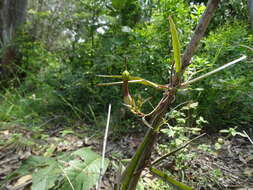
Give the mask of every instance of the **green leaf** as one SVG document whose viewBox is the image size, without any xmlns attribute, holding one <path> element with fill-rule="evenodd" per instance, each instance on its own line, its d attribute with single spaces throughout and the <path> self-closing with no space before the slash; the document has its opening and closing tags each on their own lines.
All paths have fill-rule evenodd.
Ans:
<svg viewBox="0 0 253 190">
<path fill-rule="evenodd" d="M 145 185 L 144 187 L 143 183 L 139 182 L 137 185 L 136 190 L 145 190 Z"/>
<path fill-rule="evenodd" d="M 54 187 L 55 183 L 58 179 L 60 176 L 62 172 L 58 166 L 58 165 L 57 161 L 53 161 L 55 162 L 51 162 L 48 166 L 44 168 L 39 170 L 32 175 L 32 190 L 47 190 L 53 187 Z"/>
<path fill-rule="evenodd" d="M 30 174 L 33 169 L 37 169 L 46 167 L 55 162 L 55 159 L 51 158 L 48 158 L 40 156 L 31 156 L 26 160 L 24 161 L 19 169 L 17 169 L 16 173 L 20 175 L 25 175 Z"/>
<path fill-rule="evenodd" d="M 72 188 L 69 182 L 69 181 L 73 184 L 75 190 L 88 190 L 92 188 L 96 183 L 99 177 L 100 168 L 101 162 L 102 157 L 96 153 L 87 148 L 83 148 L 76 151 L 71 154 L 71 157 L 75 158 L 75 159 L 68 162 L 68 167 L 64 169 L 64 173 L 65 173 L 67 177 L 65 178 L 62 190 L 68 190 Z M 103 174 L 108 166 L 109 161 L 105 160 L 105 166 L 102 173 Z M 69 178 L 68 182 L 67 176 Z"/>
<path fill-rule="evenodd" d="M 138 83 L 142 84 L 146 86 L 150 86 L 156 88 L 160 88 L 162 85 L 157 84 L 147 80 L 140 77 L 129 76 L 131 77 L 128 79 L 133 80 L 135 80 L 137 84 Z"/>
<path fill-rule="evenodd" d="M 248 136 L 240 132 L 237 132 L 236 134 L 242 137 L 246 137 Z"/>
<path fill-rule="evenodd" d="M 198 132 L 202 130 L 201 128 L 189 128 L 191 131 Z"/>
<path fill-rule="evenodd" d="M 193 190 L 192 188 L 172 178 L 168 176 L 168 175 L 161 171 L 155 168 L 150 168 L 151 173 L 152 172 L 156 175 L 160 177 L 165 181 L 172 185 L 176 188 L 180 190 Z"/>
<path fill-rule="evenodd" d="M 226 129 L 222 129 L 224 130 L 221 130 L 218 132 L 222 133 L 226 133 L 230 132 Z"/>
<path fill-rule="evenodd" d="M 58 166 L 58 162 L 55 160 L 56 159 L 37 156 L 31 156 L 26 160 L 25 160 L 21 167 L 16 172 L 20 175 L 25 175 L 30 174 L 35 168 L 36 170 L 32 175 L 32 190 L 47 190 L 51 188 L 55 185 L 55 183 L 60 176 L 62 172 Z"/>
<path fill-rule="evenodd" d="M 25 175 L 29 174 L 33 172 L 32 179 L 32 190 L 48 190 L 56 186 L 56 182 L 62 182 L 62 190 L 66 189 L 67 190 L 72 189 L 70 183 L 72 184 L 75 190 L 88 190 L 93 187 L 96 183 L 99 177 L 101 161 L 102 157 L 96 153 L 87 148 L 82 148 L 70 154 L 68 153 L 61 156 L 57 157 L 57 159 L 37 156 L 33 156 L 29 157 L 15 173 L 18 175 Z M 103 174 L 108 166 L 109 161 L 106 158 L 105 162 L 104 167 L 102 174 Z"/>
<path fill-rule="evenodd" d="M 122 79 L 122 75 L 97 75 L 98 77 L 109 78 L 118 78 Z"/>
<path fill-rule="evenodd" d="M 178 74 L 181 70 L 181 57 L 180 48 L 180 44 L 177 32 L 176 27 L 174 23 L 172 18 L 170 17 L 169 16 L 170 32 L 171 30 L 172 40 L 173 52 L 174 52 L 175 68 L 175 69 Z"/>
<path fill-rule="evenodd" d="M 245 45 L 239 45 L 246 48 L 252 51 L 253 51 L 253 48 L 250 47 Z"/>
<path fill-rule="evenodd" d="M 214 148 L 215 146 L 215 150 L 220 150 L 222 147 L 223 146 L 219 143 L 215 143 Z"/>
<path fill-rule="evenodd" d="M 185 106 L 181 108 L 181 110 L 185 110 L 196 109 L 198 105 L 198 102 L 192 102 L 190 103 Z"/>
<path fill-rule="evenodd" d="M 141 78 L 142 77 L 129 76 L 129 80 L 128 83 L 134 83 L 143 84 L 143 85 L 152 87 L 158 89 L 162 90 L 164 89 L 168 89 L 168 86 L 157 84 L 148 80 Z M 114 85 L 123 84 L 123 81 L 119 81 L 119 82 L 101 83 L 97 84 L 97 86 L 107 86 Z M 121 79 L 123 78 L 122 75 L 97 75 L 98 77 L 111 78 L 117 78 Z"/>
<path fill-rule="evenodd" d="M 126 0 L 112 0 L 112 6 L 116 9 L 123 9 L 125 6 Z"/>
</svg>

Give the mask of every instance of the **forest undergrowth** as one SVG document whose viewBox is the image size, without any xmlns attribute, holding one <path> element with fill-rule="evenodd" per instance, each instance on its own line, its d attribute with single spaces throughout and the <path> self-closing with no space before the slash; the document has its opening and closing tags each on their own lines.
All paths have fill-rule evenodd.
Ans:
<svg viewBox="0 0 253 190">
<path fill-rule="evenodd" d="M 4 42 L 0 44 L 0 51 L 2 58 L 7 47 L 15 46 L 17 59 L 6 68 L 0 67 L 0 190 L 38 189 L 43 190 L 70 189 L 81 190 L 92 189 L 100 175 L 104 172 L 101 189 L 112 189 L 120 174 L 135 152 L 149 126 L 143 126 L 139 117 L 133 117 L 123 102 L 121 85 L 108 88 L 100 87 L 96 85 L 105 81 L 97 76 L 104 74 L 111 75 L 120 74 L 126 69 L 134 76 L 139 76 L 159 84 L 166 84 L 170 79 L 166 76 L 173 74 L 172 53 L 171 37 L 168 16 L 172 16 L 177 27 L 182 48 L 185 48 L 199 19 L 205 10 L 207 2 L 185 1 L 141 1 L 129 0 L 122 4 L 117 1 L 69 1 L 63 0 L 56 5 L 55 1 L 39 4 L 40 1 L 28 1 L 27 16 L 24 26 L 18 30 L 17 35 L 11 43 Z M 179 181 L 197 190 L 249 189 L 253 187 L 253 152 L 252 145 L 253 129 L 253 63 L 253 36 L 246 9 L 246 1 L 222 2 L 216 13 L 185 75 L 185 80 L 190 80 L 221 66 L 245 54 L 246 59 L 230 68 L 188 87 L 179 90 L 177 99 L 165 115 L 160 137 L 152 155 L 152 162 L 163 155 L 178 150 L 174 155 L 160 162 L 159 168 Z M 141 87 L 137 84 L 131 84 L 131 92 L 137 103 L 146 112 L 151 111 L 162 96 L 160 92 L 147 86 Z M 145 169 L 142 173 L 137 189 L 171 190 L 172 186 L 157 178 Z M 104 171 L 99 171 L 107 117 L 107 106 L 112 103 L 108 139 L 104 163 Z M 80 173 L 75 167 L 84 168 L 83 161 L 97 159 L 98 163 L 89 165 L 91 170 Z M 205 134 L 180 150 L 176 149 L 202 134 Z M 78 181 L 78 176 L 88 179 Z M 44 189 L 40 189 L 43 184 Z"/>
</svg>

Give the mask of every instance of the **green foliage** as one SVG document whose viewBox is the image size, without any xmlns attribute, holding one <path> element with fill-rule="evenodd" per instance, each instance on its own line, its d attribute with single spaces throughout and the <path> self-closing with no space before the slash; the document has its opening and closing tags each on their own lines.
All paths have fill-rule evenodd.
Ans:
<svg viewBox="0 0 253 190">
<path fill-rule="evenodd" d="M 161 148 L 165 148 L 167 150 L 171 150 L 181 145 L 185 142 L 188 141 L 191 136 L 199 134 L 205 124 L 209 122 L 203 119 L 203 117 L 197 114 L 198 102 L 189 102 L 178 110 L 172 110 L 168 113 L 166 115 L 166 123 L 165 128 L 161 129 L 161 132 L 168 136 L 171 139 L 169 144 L 161 144 L 160 146 Z"/>
<path fill-rule="evenodd" d="M 66 6 L 72 2 L 62 1 L 58 7 L 59 12 L 53 15 L 50 7 L 54 2 L 48 3 L 41 5 L 43 10 L 37 10 L 33 5 L 28 13 L 30 21 L 37 24 L 28 23 L 27 28 L 33 31 L 37 28 L 38 31 L 34 35 L 35 40 L 27 37 L 27 34 L 20 35 L 18 42 L 20 47 L 19 51 L 22 56 L 22 67 L 18 68 L 23 77 L 20 82 L 20 88 L 11 92 L 11 96 L 15 96 L 16 102 L 21 102 L 22 98 L 22 104 L 15 103 L 15 107 L 19 107 L 20 112 L 15 115 L 14 109 L 8 114 L 18 118 L 22 118 L 31 113 L 47 117 L 55 112 L 59 115 L 63 114 L 71 114 L 71 117 L 82 118 L 89 122 L 94 122 L 95 118 L 100 119 L 99 113 L 106 111 L 106 105 L 110 103 L 114 104 L 114 108 L 119 110 L 121 105 L 121 97 L 117 96 L 120 90 L 116 87 L 111 90 L 104 88 L 96 88 L 95 85 L 99 82 L 95 75 L 96 73 L 119 73 L 125 68 L 124 63 L 124 57 L 127 57 L 127 62 L 130 72 L 146 78 L 152 77 L 156 83 L 162 84 L 168 82 L 166 76 L 171 65 L 167 64 L 173 62 L 168 58 L 167 53 L 164 49 L 172 50 L 172 48 L 168 48 L 169 35 L 167 18 L 169 10 L 177 14 L 176 21 L 179 26 L 183 28 L 179 33 L 189 34 L 191 30 L 184 24 L 190 22 L 192 26 L 196 21 L 187 20 L 190 10 L 183 2 L 172 1 L 170 2 L 163 2 L 165 5 L 160 12 L 154 9 L 154 13 L 152 17 L 152 21 L 146 24 L 135 25 L 129 30 L 121 23 L 121 19 L 112 13 L 110 9 L 106 9 L 104 4 L 100 2 L 84 1 L 74 1 L 75 8 L 65 10 Z M 136 96 L 140 95 L 145 99 L 151 97 L 151 102 L 156 102 L 160 96 L 155 90 L 145 90 L 141 92 L 134 87 L 131 92 Z M 130 7 L 132 6 L 139 7 L 137 1 L 127 1 L 125 6 Z M 131 11 L 126 8 L 124 14 L 130 16 L 129 12 L 135 13 L 140 8 L 135 8 Z M 47 36 L 43 33 L 37 23 L 45 28 L 49 28 Z M 142 108 L 149 111 L 152 107 L 147 104 Z M 9 104 L 2 109 L 5 110 L 12 107 Z M 162 72 L 162 77 L 156 75 L 157 72 Z M 184 34 L 183 38 L 184 44 L 186 39 Z M 135 21 L 129 18 L 129 22 Z M 198 13 L 193 16 L 199 17 Z M 89 25 L 86 23 L 92 21 Z M 125 118 L 121 116 L 116 118 Z M 47 22 L 44 21 L 46 16 Z"/>
<path fill-rule="evenodd" d="M 142 9 L 141 11 L 141 6 L 138 0 L 122 0 L 124 1 L 118 0 L 112 0 L 112 5 L 116 10 L 117 11 L 113 14 L 118 14 L 120 17 L 121 22 L 120 22 L 122 26 L 126 26 L 133 27 L 140 21 L 141 17 Z"/>
<path fill-rule="evenodd" d="M 238 135 L 242 137 L 246 137 L 246 135 L 242 133 L 237 131 L 236 129 L 237 127 L 233 128 L 232 128 L 220 130 L 220 133 L 224 133 L 227 134 L 227 137 L 232 136 L 233 137 L 237 135 Z"/>
<path fill-rule="evenodd" d="M 124 1 L 118 0 L 112 0 L 112 6 L 116 9 L 123 9 L 127 1 L 128 0 L 122 0 Z"/>
<path fill-rule="evenodd" d="M 76 118 L 83 118 L 87 121 L 103 120 L 99 113 L 106 111 L 106 105 L 113 103 L 116 110 L 120 110 L 122 99 L 117 95 L 120 90 L 116 87 L 112 89 L 94 87 L 100 80 L 94 75 L 100 73 L 119 73 L 125 69 L 124 57 L 127 58 L 128 69 L 133 75 L 140 76 L 160 84 L 168 83 L 168 74 L 173 61 L 168 55 L 168 51 L 172 51 L 170 39 L 168 16 L 172 15 L 179 29 L 182 48 L 184 48 L 200 16 L 206 7 L 202 4 L 198 4 L 172 0 L 166 1 L 155 1 L 149 5 L 144 3 L 130 0 L 124 3 L 115 0 L 106 2 L 80 1 L 62 1 L 57 8 L 58 12 L 51 14 L 54 1 L 43 4 L 40 10 L 31 4 L 28 13 L 29 21 L 26 26 L 30 31 L 38 30 L 30 36 L 26 33 L 21 34 L 17 42 L 22 63 L 17 72 L 14 85 L 21 88 L 1 92 L 3 101 L 9 98 L 13 102 L 5 101 L 0 108 L 0 114 L 5 121 L 11 118 L 22 119 L 28 117 L 27 121 L 39 115 L 51 115 L 55 112 L 63 115 L 67 112 Z M 200 98 L 200 110 L 210 122 L 219 115 L 217 123 L 224 125 L 229 124 L 248 123 L 251 103 L 250 93 L 245 93 L 250 87 L 251 74 L 249 64 L 241 64 L 233 76 L 231 71 L 226 71 L 224 76 L 215 75 L 221 79 L 218 83 L 214 78 L 201 83 L 204 90 L 191 92 L 193 99 Z M 215 63 L 225 64 L 232 53 L 236 59 L 241 53 L 248 54 L 251 53 L 238 45 L 244 44 L 250 46 L 253 37 L 248 34 L 246 23 L 239 21 L 235 23 L 231 22 L 211 32 L 204 42 L 205 44 L 198 55 L 194 57 L 192 66 L 188 72 L 193 75 L 196 70 L 211 69 Z M 147 18 L 143 18 L 145 22 L 139 22 L 130 28 L 122 24 L 123 13 L 131 17 L 135 14 L 143 15 L 142 11 L 148 7 L 152 14 Z M 136 97 L 140 94 L 143 99 L 151 98 L 150 103 L 154 104 L 160 98 L 160 94 L 156 90 L 144 88 L 141 92 L 134 85 L 130 92 Z M 230 1 L 221 5 L 229 7 L 231 3 L 234 8 L 245 8 L 243 0 L 243 7 L 239 6 L 237 1 Z M 151 110 L 150 104 L 144 104 L 143 109 L 147 112 Z M 239 119 L 235 113 L 238 108 L 242 108 Z M 42 30 L 39 25 L 48 30 L 46 35 Z M 123 19 L 126 22 L 134 22 L 134 19 Z M 66 9 L 70 3 L 74 4 L 70 9 Z M 235 93 L 229 93 L 232 88 Z M 121 116 L 115 118 L 127 119 Z M 116 9 L 113 14 L 112 6 Z M 246 76 L 242 71 L 247 70 Z M 42 120 L 37 117 L 38 123 Z M 230 113 L 225 115 L 225 110 Z"/>
<path fill-rule="evenodd" d="M 104 114 L 109 103 L 113 103 L 112 127 L 115 138 L 121 138 L 122 133 L 137 132 L 145 130 L 134 126 L 138 126 L 122 107 L 121 89 L 117 87 L 109 88 L 99 88 L 95 85 L 102 81 L 95 75 L 120 73 L 127 68 L 132 75 L 146 78 L 139 83 L 157 88 L 157 84 L 167 84 L 172 70 L 173 61 L 171 54 L 175 52 L 176 72 L 180 71 L 181 65 L 180 59 L 179 42 L 172 22 L 168 23 L 168 17 L 172 16 L 177 26 L 182 49 L 184 49 L 205 7 L 201 0 L 189 1 L 167 0 L 141 1 L 135 0 L 108 0 L 104 1 L 80 0 L 45 1 L 41 4 L 36 0 L 30 2 L 28 13 L 28 22 L 21 32 L 16 41 L 19 58 L 15 64 L 13 78 L 8 83 L 7 89 L 1 85 L 0 100 L 0 126 L 8 127 L 14 124 L 27 127 L 32 133 L 32 138 L 45 139 L 49 136 L 42 134 L 46 127 L 64 126 L 82 121 L 94 125 L 88 130 L 94 133 L 94 128 L 99 128 L 105 124 Z M 252 124 L 252 79 L 252 64 L 248 64 L 253 58 L 252 52 L 240 45 L 252 46 L 253 38 L 249 31 L 247 20 L 246 1 L 229 0 L 223 2 L 217 13 L 200 50 L 192 60 L 193 64 L 187 71 L 185 78 L 189 80 L 193 76 L 201 75 L 244 54 L 248 55 L 248 61 L 235 66 L 232 70 L 225 71 L 188 88 L 179 90 L 180 96 L 179 100 L 194 99 L 179 109 L 171 110 L 166 117 L 166 127 L 162 129 L 162 133 L 172 140 L 170 144 L 159 144 L 159 152 L 166 152 L 177 147 L 188 140 L 192 136 L 198 134 L 206 124 L 206 118 L 209 122 L 209 126 L 231 127 L 222 131 L 232 135 L 241 135 L 232 127 Z M 28 160 L 27 166 L 31 169 L 38 168 L 33 177 L 35 181 L 33 188 L 42 187 L 46 189 L 61 187 L 65 189 L 71 189 L 68 179 L 76 185 L 77 189 L 83 189 L 91 186 L 88 182 L 94 183 L 95 176 L 86 174 L 96 170 L 97 163 L 86 168 L 82 161 L 87 159 L 82 151 L 68 156 L 73 159 L 61 158 L 68 167 L 54 158 L 33 157 Z M 141 107 L 143 112 L 148 113 L 163 94 L 153 89 L 140 85 L 131 84 L 131 94 L 135 97 L 141 97 L 148 102 Z M 17 143 L 24 147 L 32 147 L 36 143 L 17 132 L 6 144 L 11 145 Z M 185 168 L 184 161 L 193 156 L 184 153 L 177 154 L 176 163 L 179 169 Z M 73 130 L 63 130 L 62 135 L 71 134 Z M 88 153 L 93 158 L 97 157 L 92 153 Z M 174 31 L 169 31 L 169 24 Z M 75 166 L 81 169 L 76 171 Z M 169 188 L 164 185 L 164 189 Z"/>
<path fill-rule="evenodd" d="M 162 178 L 169 183 L 175 187 L 180 190 L 193 190 L 193 189 L 184 184 L 183 184 L 180 182 L 167 175 L 167 174 L 155 168 L 151 168 L 151 171 L 157 175 L 158 176 Z"/>
<path fill-rule="evenodd" d="M 170 28 L 172 39 L 172 44 L 174 55 L 175 67 L 175 71 L 179 74 L 181 70 L 182 65 L 181 60 L 181 52 L 180 54 L 181 49 L 179 40 L 176 27 L 171 17 L 169 17 Z"/>
<path fill-rule="evenodd" d="M 212 23 L 210 27 L 210 28 L 214 28 L 219 25 L 225 22 L 233 20 L 237 20 L 248 21 L 248 13 L 247 4 L 247 0 L 243 0 L 239 1 L 235 0 L 228 0 L 230 1 L 226 1 L 222 2 L 220 7 L 217 11 L 215 15 Z"/>
<path fill-rule="evenodd" d="M 60 171 L 61 172 L 58 166 L 56 161 L 52 159 L 53 160 L 48 159 L 45 163 L 41 162 L 40 158 L 37 159 L 38 163 L 37 167 L 42 167 L 42 165 L 45 168 L 38 169 L 38 171 L 33 174 L 32 179 L 33 184 L 32 186 L 32 190 L 36 190 L 41 189 L 47 190 L 53 187 L 54 186 L 56 181 L 59 176 Z M 43 165 L 44 163 L 44 166 Z"/>
<path fill-rule="evenodd" d="M 72 153 L 71 156 L 75 158 L 75 160 L 71 160 L 69 163 L 69 167 L 64 170 L 65 173 L 66 171 L 65 177 L 69 177 L 69 181 L 65 180 L 62 189 L 70 189 L 70 182 L 72 183 L 75 189 L 86 190 L 88 190 L 93 187 L 96 182 L 97 182 L 99 175 L 101 160 L 102 159 L 100 156 L 89 149 L 81 149 Z M 108 165 L 108 160 L 106 160 L 105 164 L 105 168 L 103 168 L 103 172 L 101 173 L 104 173 Z M 78 158 L 82 158 L 79 161 Z"/>
<path fill-rule="evenodd" d="M 198 100 L 200 104 L 198 111 L 200 113 L 211 123 L 209 125 L 223 127 L 234 125 L 246 126 L 252 122 L 252 89 L 251 81 L 253 80 L 252 65 L 249 63 L 252 58 L 252 52 L 246 48 L 241 47 L 240 45 L 250 45 L 253 41 L 252 35 L 247 30 L 248 25 L 237 21 L 235 22 L 229 22 L 219 28 L 215 31 L 210 33 L 210 34 L 204 41 L 204 45 L 199 54 L 193 58 L 193 65 L 189 70 L 193 69 L 203 71 L 209 70 L 230 61 L 228 57 L 238 58 L 242 54 L 248 55 L 248 60 L 236 65 L 232 69 L 221 72 L 195 85 L 196 90 L 193 89 L 190 94 L 192 98 Z"/>
<path fill-rule="evenodd" d="M 30 174 L 33 170 L 32 177 L 32 190 L 36 190 L 63 189 L 61 190 L 67 189 L 84 190 L 88 190 L 92 188 L 96 183 L 98 179 L 100 171 L 101 157 L 89 149 L 85 148 L 82 148 L 70 154 L 69 153 L 59 156 L 56 158 L 50 158 L 37 156 L 33 156 L 29 157 L 15 173 L 18 175 L 22 176 Z M 108 160 L 105 160 L 105 166 L 103 169 L 102 175 L 104 173 L 108 165 Z"/>
<path fill-rule="evenodd" d="M 201 133 L 202 129 L 208 122 L 202 118 L 204 117 L 198 115 L 197 111 L 198 109 L 198 102 L 187 102 L 178 109 L 174 109 L 166 114 L 166 125 L 161 131 L 169 140 L 159 144 L 159 148 L 158 150 L 160 154 L 167 154 L 174 151 L 174 150 L 188 142 L 192 137 Z M 183 147 L 185 148 L 180 151 L 178 151 L 172 155 L 174 162 L 175 171 L 178 171 L 178 175 L 183 175 L 184 170 L 188 168 L 187 161 L 193 159 L 196 155 L 193 153 L 189 153 L 187 147 Z M 172 172 L 169 168 L 168 171 Z"/>
</svg>

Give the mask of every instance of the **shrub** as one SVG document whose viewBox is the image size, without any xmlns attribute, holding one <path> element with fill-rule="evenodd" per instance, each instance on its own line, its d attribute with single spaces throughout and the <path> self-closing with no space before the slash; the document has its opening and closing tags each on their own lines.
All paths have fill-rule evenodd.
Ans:
<svg viewBox="0 0 253 190">
<path fill-rule="evenodd" d="M 211 78 L 204 80 L 197 84 L 199 88 L 191 91 L 190 95 L 194 100 L 198 100 L 200 104 L 198 111 L 210 122 L 210 126 L 221 127 L 238 125 L 243 126 L 249 125 L 252 121 L 253 108 L 252 110 L 253 103 L 252 94 L 253 94 L 252 85 L 253 75 L 252 64 L 250 64 L 253 54 L 249 50 L 239 45 L 246 45 L 251 46 L 253 42 L 253 37 L 248 30 L 248 24 L 240 21 L 228 22 L 225 25 L 218 28 L 213 32 L 204 40 L 204 44 L 198 55 L 194 57 L 193 62 L 194 62 L 193 67 L 189 70 L 193 70 L 195 69 L 200 70 L 207 66 L 211 69 L 215 68 L 228 62 L 233 58 L 237 58 L 242 54 L 248 55 L 248 60 L 234 66 L 234 68 L 224 71 L 215 75 Z"/>
</svg>

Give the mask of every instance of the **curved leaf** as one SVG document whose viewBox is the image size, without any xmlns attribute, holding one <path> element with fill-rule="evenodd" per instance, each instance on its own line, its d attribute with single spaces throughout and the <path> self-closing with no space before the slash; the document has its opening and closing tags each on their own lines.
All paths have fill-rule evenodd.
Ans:
<svg viewBox="0 0 253 190">
<path fill-rule="evenodd" d="M 118 78 L 122 79 L 122 75 L 97 75 L 98 77 L 109 78 Z"/>
<path fill-rule="evenodd" d="M 170 31 L 171 31 L 172 39 L 173 52 L 174 52 L 175 68 L 175 69 L 178 74 L 181 70 L 181 57 L 180 48 L 180 44 L 177 32 L 176 27 L 171 17 L 169 17 Z"/>
</svg>

